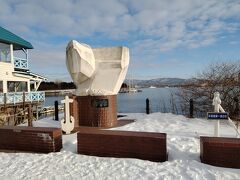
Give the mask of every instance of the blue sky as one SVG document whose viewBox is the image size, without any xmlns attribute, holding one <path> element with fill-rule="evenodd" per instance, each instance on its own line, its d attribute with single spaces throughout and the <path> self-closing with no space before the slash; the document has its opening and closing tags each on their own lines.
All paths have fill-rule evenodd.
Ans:
<svg viewBox="0 0 240 180">
<path fill-rule="evenodd" d="M 73 39 L 86 43 L 93 47 L 116 46 L 123 45 L 129 47 L 131 56 L 128 77 L 139 79 L 148 79 L 162 77 L 171 77 L 190 78 L 206 68 L 210 63 L 214 63 L 220 61 L 240 61 L 240 0 L 234 0 L 130 0 L 49 0 L 0 0 L 0 26 L 1 26 L 19 35 L 33 44 L 34 50 L 30 50 L 30 66 L 32 71 L 44 75 L 50 80 L 71 81 L 65 63 L 65 49 L 69 41 Z"/>
</svg>

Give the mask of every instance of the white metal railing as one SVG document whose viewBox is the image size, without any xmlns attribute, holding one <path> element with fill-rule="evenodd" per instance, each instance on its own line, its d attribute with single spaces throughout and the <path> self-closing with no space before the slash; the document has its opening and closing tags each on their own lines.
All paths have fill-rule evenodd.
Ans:
<svg viewBox="0 0 240 180">
<path fill-rule="evenodd" d="M 240 134 L 238 130 L 238 126 L 237 128 L 236 126 L 233 121 L 232 121 L 230 117 L 228 117 L 228 120 L 229 122 L 235 130 L 236 132 L 236 137 L 238 137 L 239 139 L 240 135 Z M 225 111 L 220 104 L 220 110 L 221 112 L 225 112 Z"/>
<path fill-rule="evenodd" d="M 4 94 L 2 93 L 0 93 L 0 104 L 4 104 Z"/>
<path fill-rule="evenodd" d="M 0 104 L 4 104 L 6 101 L 6 104 L 14 104 L 24 102 L 22 101 L 29 102 L 40 102 L 45 101 L 45 92 L 43 91 L 37 91 L 35 92 L 22 92 L 0 93 Z"/>
<path fill-rule="evenodd" d="M 28 66 L 28 59 L 21 58 L 15 57 L 14 58 L 14 68 L 28 70 L 29 69 Z"/>
</svg>

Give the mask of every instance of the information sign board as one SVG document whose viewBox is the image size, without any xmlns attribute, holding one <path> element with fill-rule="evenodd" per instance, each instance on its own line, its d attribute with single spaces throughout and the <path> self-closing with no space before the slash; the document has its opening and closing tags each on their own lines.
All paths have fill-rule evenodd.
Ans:
<svg viewBox="0 0 240 180">
<path fill-rule="evenodd" d="M 228 120 L 229 114 L 225 112 L 218 112 L 220 113 L 214 112 L 208 112 L 207 114 L 207 118 L 210 120 Z"/>
</svg>

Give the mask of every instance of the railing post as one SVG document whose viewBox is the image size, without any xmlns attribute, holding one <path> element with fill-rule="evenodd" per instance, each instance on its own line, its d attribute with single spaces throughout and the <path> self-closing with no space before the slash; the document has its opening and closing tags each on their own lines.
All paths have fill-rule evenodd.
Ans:
<svg viewBox="0 0 240 180">
<path fill-rule="evenodd" d="M 36 105 L 36 118 L 38 121 L 39 116 L 38 105 Z"/>
<path fill-rule="evenodd" d="M 14 65 L 14 61 L 13 52 L 13 44 L 10 44 L 10 56 L 11 64 Z"/>
<path fill-rule="evenodd" d="M 45 92 L 41 92 L 43 93 L 43 101 L 45 101 Z"/>
<path fill-rule="evenodd" d="M 190 111 L 189 117 L 192 118 L 193 118 L 193 106 L 194 108 L 193 103 L 193 99 L 190 99 L 190 106 L 189 113 Z"/>
<path fill-rule="evenodd" d="M 54 102 L 55 112 L 55 120 L 58 121 L 59 120 L 58 109 L 58 101 L 56 101 Z"/>
<path fill-rule="evenodd" d="M 146 100 L 146 114 L 150 114 L 150 102 L 148 98 Z"/>
<path fill-rule="evenodd" d="M 32 92 L 31 91 L 29 92 L 30 102 L 32 102 Z"/>
<path fill-rule="evenodd" d="M 23 92 L 23 116 L 24 122 L 26 117 L 25 106 L 25 92 Z"/>
<path fill-rule="evenodd" d="M 238 97 L 235 97 L 234 100 L 234 104 L 235 108 L 233 113 L 234 115 L 234 117 L 235 115 L 237 119 L 239 115 L 240 117 L 240 111 L 239 113 L 240 110 L 239 105 L 239 101 Z"/>
<path fill-rule="evenodd" d="M 31 127 L 33 126 L 32 121 L 32 108 L 31 104 L 29 104 L 28 109 L 28 126 L 32 126 Z"/>
<path fill-rule="evenodd" d="M 16 114 L 17 116 L 16 111 L 17 113 L 17 107 L 15 105 L 13 108 L 14 113 L 13 111 L 14 117 L 14 126 L 16 126 L 18 122 L 16 122 L 17 120 Z"/>
<path fill-rule="evenodd" d="M 233 114 L 233 115 L 237 123 L 237 130 L 239 126 L 240 117 L 240 114 L 239 101 L 238 97 L 235 97 L 234 100 L 234 104 L 235 108 Z M 239 74 L 240 76 L 240 73 Z"/>
<path fill-rule="evenodd" d="M 15 93 L 11 93 L 13 94 L 13 102 L 15 106 L 16 100 L 16 94 Z"/>
<path fill-rule="evenodd" d="M 41 93 L 37 92 L 37 100 L 39 103 L 40 99 L 40 94 Z"/>
<path fill-rule="evenodd" d="M 5 92 L 4 94 L 4 107 L 6 107 L 7 100 L 7 96 Z"/>
</svg>

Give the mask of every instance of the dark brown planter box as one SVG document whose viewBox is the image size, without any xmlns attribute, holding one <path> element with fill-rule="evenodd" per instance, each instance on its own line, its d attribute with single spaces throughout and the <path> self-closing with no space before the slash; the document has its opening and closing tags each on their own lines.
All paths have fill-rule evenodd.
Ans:
<svg viewBox="0 0 240 180">
<path fill-rule="evenodd" d="M 58 152 L 61 150 L 62 146 L 62 133 L 61 129 L 57 128 L 30 127 L 16 126 L 4 126 L 0 127 L 0 150 L 24 151 L 37 152 L 41 153 Z"/>
<path fill-rule="evenodd" d="M 235 138 L 215 137 L 200 137 L 200 156 L 201 162 L 212 165 L 216 166 L 232 168 L 240 168 L 240 140 L 239 138 Z"/>
<path fill-rule="evenodd" d="M 140 159 L 153 161 L 158 162 L 163 162 L 167 160 L 166 134 L 164 133 L 135 132 L 129 131 L 100 130 L 87 128 L 83 128 L 79 130 L 77 135 L 78 143 L 78 153 L 80 154 L 107 157 L 132 158 L 136 158 Z"/>
</svg>

